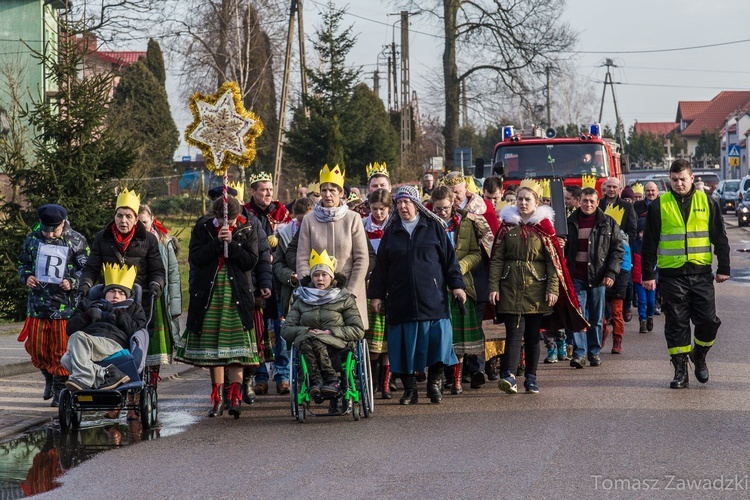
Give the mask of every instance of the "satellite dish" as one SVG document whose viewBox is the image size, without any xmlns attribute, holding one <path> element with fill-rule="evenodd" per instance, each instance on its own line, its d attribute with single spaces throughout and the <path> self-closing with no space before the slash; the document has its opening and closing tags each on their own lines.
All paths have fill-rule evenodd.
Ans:
<svg viewBox="0 0 750 500">
<path fill-rule="evenodd" d="M 545 132 L 545 136 L 549 139 L 552 139 L 556 137 L 556 129 L 552 127 L 548 127 Z"/>
</svg>

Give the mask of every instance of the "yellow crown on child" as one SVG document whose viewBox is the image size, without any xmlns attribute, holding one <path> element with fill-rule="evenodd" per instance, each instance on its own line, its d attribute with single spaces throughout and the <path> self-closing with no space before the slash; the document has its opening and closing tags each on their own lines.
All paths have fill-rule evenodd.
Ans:
<svg viewBox="0 0 750 500">
<path fill-rule="evenodd" d="M 265 172 L 258 172 L 260 173 L 250 175 L 248 179 L 247 178 L 247 182 L 252 188 L 252 185 L 258 182 L 273 182 L 273 179 L 271 175 Z"/>
<path fill-rule="evenodd" d="M 121 266 L 117 264 L 103 264 L 103 271 L 105 286 L 115 285 L 119 285 L 131 290 L 132 290 L 137 274 L 137 270 L 135 266 Z"/>
<path fill-rule="evenodd" d="M 634 193 L 635 194 L 639 194 L 644 195 L 645 191 L 644 186 L 640 183 L 636 183 L 631 186 L 631 187 Z"/>
<path fill-rule="evenodd" d="M 539 181 L 542 188 L 542 193 L 541 197 L 544 198 L 551 198 L 550 181 L 549 179 L 543 179 Z"/>
<path fill-rule="evenodd" d="M 333 271 L 335 270 L 335 266 L 336 262 L 334 258 L 330 257 L 325 249 L 319 254 L 313 249 L 312 249 L 309 262 L 309 268 L 312 270 L 315 266 L 319 265 L 323 265 L 329 267 Z"/>
<path fill-rule="evenodd" d="M 316 183 L 314 182 L 307 185 L 307 191 L 308 195 L 312 193 L 320 194 L 320 183 Z"/>
<path fill-rule="evenodd" d="M 244 183 L 240 182 L 231 182 L 227 185 L 237 191 L 236 199 L 240 200 L 244 200 Z"/>
<path fill-rule="evenodd" d="M 331 183 L 343 189 L 344 185 L 344 174 L 341 168 L 336 164 L 332 169 L 326 164 L 320 171 L 320 184 Z"/>
<path fill-rule="evenodd" d="M 535 180 L 530 178 L 526 178 L 521 181 L 519 188 L 526 188 L 530 189 L 537 194 L 538 197 L 542 197 L 543 193 L 543 189 L 541 184 Z"/>
<path fill-rule="evenodd" d="M 605 210 L 604 213 L 609 216 L 619 225 L 621 225 L 624 214 L 624 208 L 613 206 L 615 205 L 608 205 Z"/>
<path fill-rule="evenodd" d="M 124 189 L 118 196 L 116 202 L 116 208 L 124 207 L 132 209 L 137 215 L 140 207 L 140 196 L 133 191 L 127 190 L 129 189 Z"/>
<path fill-rule="evenodd" d="M 385 161 L 381 164 L 377 162 L 366 165 L 366 173 L 368 181 L 375 175 L 379 175 L 384 176 L 390 178 Z"/>
<path fill-rule="evenodd" d="M 595 176 L 583 174 L 581 178 L 582 178 L 582 189 L 585 188 L 594 188 L 595 190 L 596 186 L 597 179 Z"/>
</svg>

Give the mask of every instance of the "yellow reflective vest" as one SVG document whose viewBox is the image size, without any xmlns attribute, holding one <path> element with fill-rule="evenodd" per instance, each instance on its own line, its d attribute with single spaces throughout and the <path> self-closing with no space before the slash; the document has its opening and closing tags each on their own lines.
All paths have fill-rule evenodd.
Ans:
<svg viewBox="0 0 750 500">
<path fill-rule="evenodd" d="M 711 244 L 709 234 L 710 204 L 705 192 L 696 190 L 692 197 L 691 205 L 687 224 L 685 222 L 675 197 L 671 192 L 666 193 L 659 198 L 661 219 L 661 231 L 657 253 L 657 267 L 661 269 L 674 269 L 683 267 L 687 262 L 698 265 L 712 265 Z"/>
</svg>

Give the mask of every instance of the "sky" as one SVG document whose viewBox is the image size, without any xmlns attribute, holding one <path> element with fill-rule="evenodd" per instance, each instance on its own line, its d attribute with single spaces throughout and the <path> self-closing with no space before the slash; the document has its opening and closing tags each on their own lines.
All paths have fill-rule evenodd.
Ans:
<svg viewBox="0 0 750 500">
<path fill-rule="evenodd" d="M 750 69 L 744 62 L 750 52 L 750 36 L 744 28 L 742 20 L 750 19 L 750 2 L 734 0 L 713 0 L 709 2 L 694 0 L 568 0 L 561 17 L 579 36 L 573 63 L 576 72 L 594 91 L 596 116 L 599 108 L 606 68 L 601 66 L 607 57 L 614 60 L 613 76 L 619 111 L 627 129 L 635 122 L 674 121 L 679 100 L 710 100 L 722 90 L 750 90 Z M 394 4 L 375 0 L 352 0 L 347 3 L 336 1 L 338 7 L 349 6 L 345 22 L 352 25 L 358 40 L 348 59 L 351 64 L 361 66 L 368 75 L 365 81 L 372 86 L 371 75 L 376 66 L 383 46 L 390 43 L 394 35 L 393 24 L 398 28 L 398 8 Z M 442 45 L 438 20 L 425 14 L 410 17 L 411 88 L 420 96 L 427 92 L 429 82 L 439 76 L 441 70 Z M 190 120 L 189 112 L 178 91 L 179 82 L 171 77 L 167 83 L 171 106 L 179 129 L 183 130 Z M 326 2 L 319 0 L 305 0 L 304 16 L 308 38 L 312 36 Z M 614 105 L 608 88 L 604 106 L 603 123 L 615 124 Z M 385 88 L 386 67 L 381 56 L 381 86 Z M 176 154 L 176 158 L 189 153 L 184 143 Z M 671 50 L 702 45 L 716 46 L 689 50 Z M 395 33 L 397 45 L 401 40 L 398 29 Z M 386 99 L 385 89 L 381 88 L 381 98 Z M 167 61 L 168 71 L 175 62 Z"/>
</svg>

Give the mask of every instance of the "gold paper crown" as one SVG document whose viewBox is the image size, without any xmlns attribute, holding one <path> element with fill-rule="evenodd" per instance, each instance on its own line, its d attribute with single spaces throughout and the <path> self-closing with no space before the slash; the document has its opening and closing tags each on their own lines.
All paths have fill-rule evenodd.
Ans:
<svg viewBox="0 0 750 500">
<path fill-rule="evenodd" d="M 258 182 L 273 182 L 272 176 L 264 171 L 259 173 L 250 175 L 247 181 L 250 186 Z"/>
<path fill-rule="evenodd" d="M 349 195 L 347 199 L 347 203 L 349 203 L 362 202 L 362 201 L 361 197 L 354 192 L 352 190 Z"/>
<path fill-rule="evenodd" d="M 244 200 L 244 183 L 240 182 L 230 182 L 227 186 L 234 188 L 237 192 L 236 198 L 239 200 Z"/>
<path fill-rule="evenodd" d="M 465 179 L 460 172 L 450 172 L 443 178 L 441 184 L 450 187 L 457 186 L 467 181 Z"/>
<path fill-rule="evenodd" d="M 128 189 L 124 189 L 118 196 L 116 202 L 116 208 L 125 207 L 132 209 L 137 215 L 140 207 L 140 197 L 133 191 L 129 191 Z"/>
<path fill-rule="evenodd" d="M 114 285 L 120 285 L 131 291 L 137 275 L 137 270 L 135 266 L 122 266 L 115 264 L 103 264 L 103 271 L 105 286 Z"/>
<path fill-rule="evenodd" d="M 585 174 L 581 176 L 582 180 L 582 189 L 587 187 L 596 189 L 596 184 L 597 178 L 594 176 L 590 176 Z"/>
<path fill-rule="evenodd" d="M 620 226 L 624 215 L 624 209 L 620 207 L 616 207 L 610 204 L 605 209 L 604 213 L 609 216 Z"/>
<path fill-rule="evenodd" d="M 549 179 L 543 179 L 539 181 L 542 188 L 542 193 L 541 197 L 544 198 L 551 198 L 550 181 Z"/>
<path fill-rule="evenodd" d="M 312 249 L 309 262 L 309 268 L 312 270 L 314 266 L 319 265 L 324 265 L 328 267 L 333 271 L 335 271 L 336 262 L 334 258 L 330 257 L 325 249 L 319 254 L 313 249 Z"/>
<path fill-rule="evenodd" d="M 308 184 L 307 189 L 308 194 L 313 193 L 321 194 L 320 193 L 320 183 L 312 183 Z"/>
<path fill-rule="evenodd" d="M 636 183 L 631 186 L 631 187 L 634 193 L 644 195 L 645 191 L 644 186 L 640 183 Z"/>
<path fill-rule="evenodd" d="M 373 164 L 368 164 L 366 167 L 366 173 L 368 181 L 375 175 L 381 175 L 390 178 L 388 170 L 385 162 L 381 164 L 376 162 Z"/>
<path fill-rule="evenodd" d="M 519 188 L 528 188 L 533 191 L 541 198 L 543 193 L 543 189 L 540 183 L 535 180 L 530 178 L 526 178 L 521 181 Z"/>
<path fill-rule="evenodd" d="M 340 167 L 336 165 L 331 169 L 326 165 L 320 170 L 320 184 L 331 183 L 343 189 L 344 185 L 344 176 L 343 172 Z"/>
</svg>

